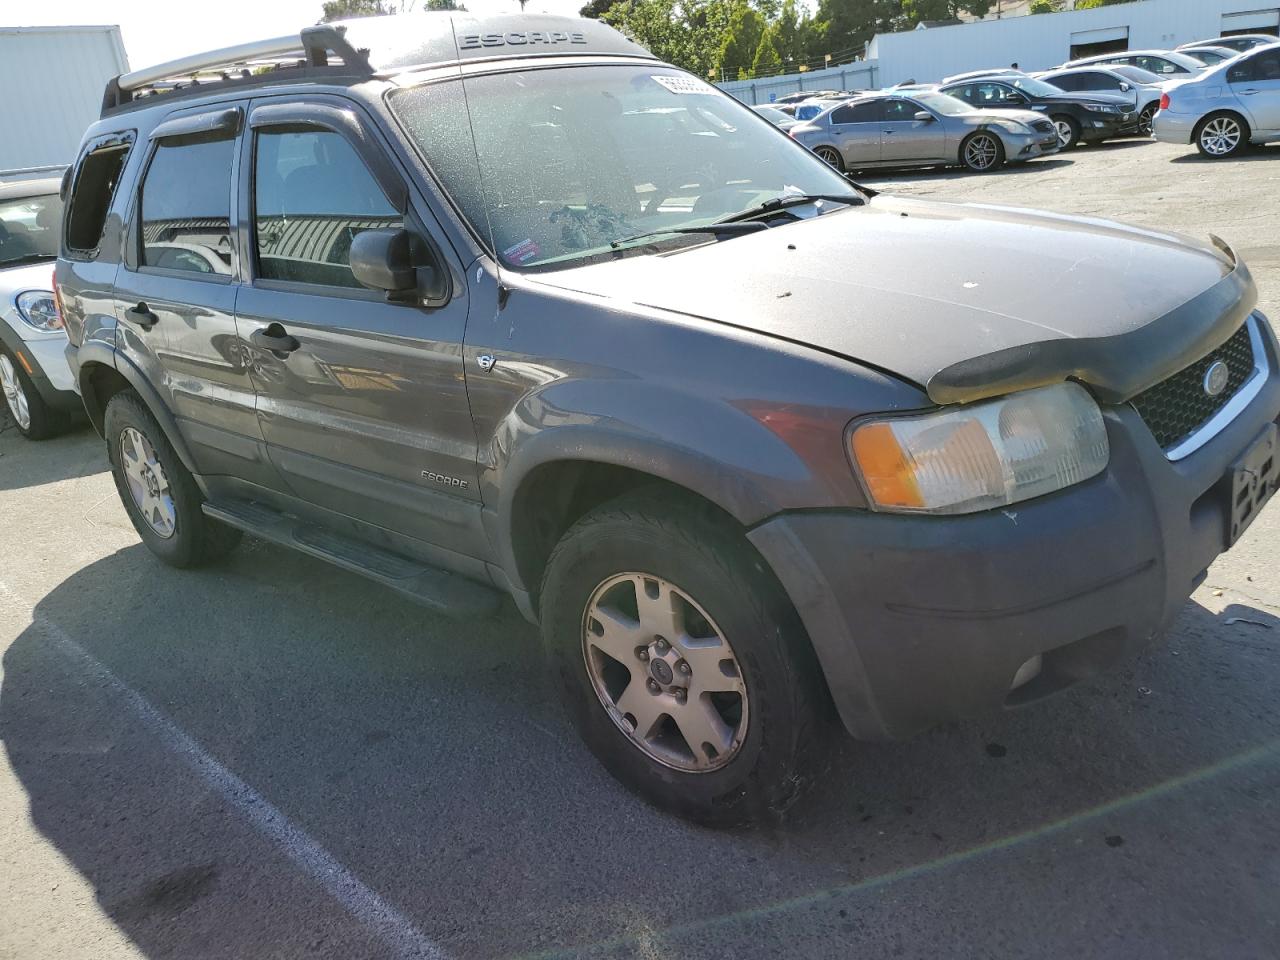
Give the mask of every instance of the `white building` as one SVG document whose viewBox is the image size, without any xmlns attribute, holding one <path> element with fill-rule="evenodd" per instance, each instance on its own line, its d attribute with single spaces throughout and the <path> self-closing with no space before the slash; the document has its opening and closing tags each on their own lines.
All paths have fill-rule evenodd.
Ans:
<svg viewBox="0 0 1280 960">
<path fill-rule="evenodd" d="M 52 27 L 0 27 L 0 91 L 4 92 L 0 115 L 4 133 L 0 137 L 0 170 L 72 163 L 85 129 L 99 116 L 107 80 L 129 70 L 119 26 L 56 26 Z"/>
<path fill-rule="evenodd" d="M 1061 13 L 1023 16 L 877 35 L 869 45 L 867 59 L 877 65 L 877 81 L 886 86 L 913 79 L 923 83 L 966 71 L 1018 64 L 1025 71 L 1048 69 L 1078 57 L 1126 49 L 1168 49 L 1183 43 L 1233 32 L 1277 33 L 1280 29 L 1280 0 L 1142 0 L 1110 6 Z"/>
</svg>

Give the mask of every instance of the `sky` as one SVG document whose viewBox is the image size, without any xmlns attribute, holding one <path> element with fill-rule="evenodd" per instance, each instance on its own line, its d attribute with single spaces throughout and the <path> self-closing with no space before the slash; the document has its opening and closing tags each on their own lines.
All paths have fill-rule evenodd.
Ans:
<svg viewBox="0 0 1280 960">
<path fill-rule="evenodd" d="M 0 26 L 31 26 L 97 24 L 119 24 L 131 70 L 195 53 L 250 41 L 296 33 L 302 26 L 316 22 L 322 14 L 322 0 L 217 0 L 200 4 L 179 0 L 0 0 Z M 525 12 L 541 12 L 575 16 L 586 0 L 530 0 Z M 519 12 L 518 0 L 463 0 L 471 12 L 481 14 Z"/>
</svg>

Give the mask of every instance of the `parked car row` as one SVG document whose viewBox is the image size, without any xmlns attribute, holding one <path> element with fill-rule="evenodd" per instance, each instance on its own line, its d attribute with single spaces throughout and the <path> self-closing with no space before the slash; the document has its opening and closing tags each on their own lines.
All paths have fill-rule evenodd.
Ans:
<svg viewBox="0 0 1280 960">
<path fill-rule="evenodd" d="M 839 169 L 854 170 L 886 166 L 960 165 L 980 173 L 1080 145 L 1135 135 L 1197 146 L 1203 155 L 1214 158 L 1233 155 L 1247 146 L 1280 139 L 1280 44 L 1275 37 L 1259 34 L 1234 36 L 1184 45 L 1176 50 L 1126 51 L 1077 59 L 1050 70 L 1029 74 L 1014 68 L 968 71 L 935 84 L 905 83 L 883 91 L 796 93 L 756 110 Z M 1045 134 L 1053 133 L 1057 144 L 1047 144 Z"/>
</svg>

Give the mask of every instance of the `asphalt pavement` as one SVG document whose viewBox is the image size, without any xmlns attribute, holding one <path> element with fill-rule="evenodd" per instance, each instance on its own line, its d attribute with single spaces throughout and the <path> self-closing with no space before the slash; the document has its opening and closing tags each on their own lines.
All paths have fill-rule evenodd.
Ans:
<svg viewBox="0 0 1280 960">
<path fill-rule="evenodd" d="M 212 569 L 181 573 L 157 563 L 141 545 L 115 495 L 101 441 L 86 428 L 44 444 L 0 434 L 0 958 L 545 958 L 715 958 L 1040 957 L 1277 958 L 1280 950 L 1280 507 L 1272 504 L 1237 547 L 1217 562 L 1163 644 L 1122 668 L 1026 709 L 946 726 L 904 744 L 862 745 L 833 734 L 831 771 L 786 824 L 766 830 L 711 832 L 659 814 L 613 782 L 575 738 L 542 672 L 536 632 L 510 609 L 485 622 L 449 621 L 325 563 L 250 540 Z M 1280 148 L 1213 165 L 1161 144 L 1096 147 L 986 177 L 931 173 L 868 179 L 872 186 L 919 196 L 1041 207 L 1223 237 L 1251 263 L 1266 311 L 1280 317 Z"/>
</svg>

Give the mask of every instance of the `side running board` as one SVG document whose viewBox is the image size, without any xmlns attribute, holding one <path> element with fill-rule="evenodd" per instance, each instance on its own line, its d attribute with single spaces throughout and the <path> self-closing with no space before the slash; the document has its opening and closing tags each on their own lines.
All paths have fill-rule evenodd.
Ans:
<svg viewBox="0 0 1280 960">
<path fill-rule="evenodd" d="M 385 585 L 429 608 L 454 616 L 485 616 L 496 612 L 502 595 L 491 587 L 304 521 L 258 502 L 245 500 L 227 500 L 202 505 L 206 515 L 261 539 L 314 556 Z"/>
</svg>

